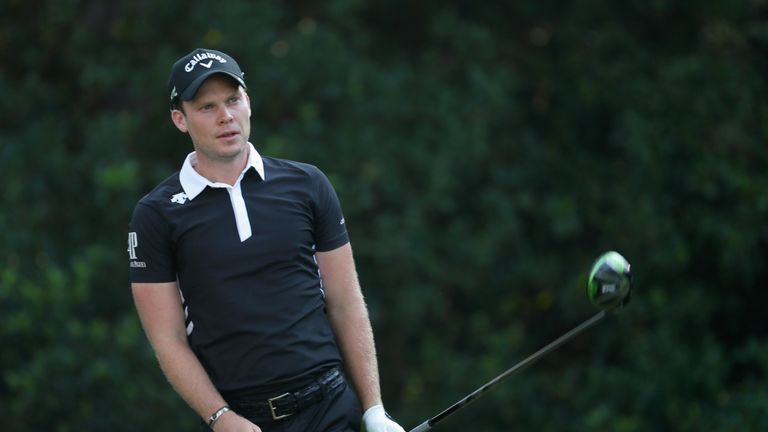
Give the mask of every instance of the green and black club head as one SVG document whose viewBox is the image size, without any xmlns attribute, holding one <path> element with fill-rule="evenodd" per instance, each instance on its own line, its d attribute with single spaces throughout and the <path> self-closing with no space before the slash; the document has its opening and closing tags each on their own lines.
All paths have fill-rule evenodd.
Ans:
<svg viewBox="0 0 768 432">
<path fill-rule="evenodd" d="M 587 285 L 587 294 L 590 301 L 599 308 L 604 310 L 626 305 L 629 301 L 631 297 L 632 285 L 632 276 L 630 270 L 630 265 L 624 257 L 615 251 L 609 251 L 600 256 L 594 263 L 591 269 Z"/>
</svg>

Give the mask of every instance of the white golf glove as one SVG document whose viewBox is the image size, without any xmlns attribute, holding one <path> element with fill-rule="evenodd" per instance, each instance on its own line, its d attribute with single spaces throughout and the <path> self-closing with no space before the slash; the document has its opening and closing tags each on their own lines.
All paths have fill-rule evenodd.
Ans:
<svg viewBox="0 0 768 432">
<path fill-rule="evenodd" d="M 405 432 L 404 429 L 391 419 L 384 409 L 383 405 L 374 405 L 366 410 L 362 417 L 363 425 L 363 431 L 368 432 Z"/>
</svg>

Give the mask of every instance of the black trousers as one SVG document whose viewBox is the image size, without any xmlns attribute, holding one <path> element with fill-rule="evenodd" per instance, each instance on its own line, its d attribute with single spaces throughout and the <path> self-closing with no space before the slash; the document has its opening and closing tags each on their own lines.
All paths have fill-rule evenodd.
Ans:
<svg viewBox="0 0 768 432">
<path fill-rule="evenodd" d="M 326 392 L 323 399 L 286 418 L 275 420 L 268 418 L 250 418 L 248 419 L 261 428 L 263 432 L 359 432 L 361 427 L 362 409 L 357 395 L 345 381 L 339 386 Z M 205 432 L 213 432 L 206 424 L 202 422 L 200 431 Z"/>
</svg>

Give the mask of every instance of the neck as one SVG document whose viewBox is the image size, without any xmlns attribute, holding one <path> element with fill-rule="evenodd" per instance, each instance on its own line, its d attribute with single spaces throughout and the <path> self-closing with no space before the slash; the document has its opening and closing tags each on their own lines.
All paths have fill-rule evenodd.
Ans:
<svg viewBox="0 0 768 432">
<path fill-rule="evenodd" d="M 192 167 L 201 175 L 212 182 L 224 183 L 233 186 L 248 163 L 249 157 L 249 150 L 239 153 L 236 157 L 226 160 L 216 160 L 208 158 L 197 152 L 197 163 Z"/>
</svg>

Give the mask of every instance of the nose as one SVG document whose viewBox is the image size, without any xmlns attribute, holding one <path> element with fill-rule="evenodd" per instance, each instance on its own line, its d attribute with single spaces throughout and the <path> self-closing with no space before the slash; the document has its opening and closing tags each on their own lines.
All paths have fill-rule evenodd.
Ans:
<svg viewBox="0 0 768 432">
<path fill-rule="evenodd" d="M 229 109 L 225 106 L 226 107 L 222 107 L 222 108 L 219 119 L 219 123 L 223 124 L 226 123 L 230 122 L 234 119 Z"/>
</svg>

